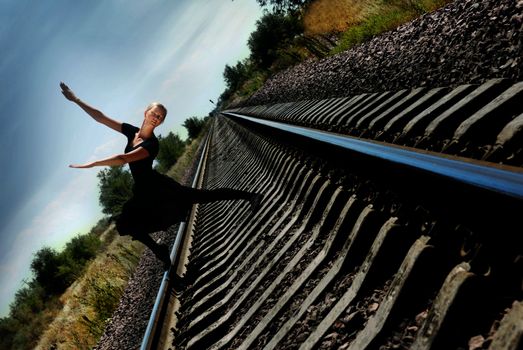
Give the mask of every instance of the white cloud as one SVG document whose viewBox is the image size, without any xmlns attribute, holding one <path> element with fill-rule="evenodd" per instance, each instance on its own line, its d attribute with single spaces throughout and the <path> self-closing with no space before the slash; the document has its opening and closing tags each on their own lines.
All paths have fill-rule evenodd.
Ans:
<svg viewBox="0 0 523 350">
<path fill-rule="evenodd" d="M 74 226 L 74 219 L 80 217 L 81 210 L 89 200 L 93 190 L 96 186 L 96 178 L 93 178 L 93 168 L 91 171 L 84 169 L 72 169 L 72 171 L 77 170 L 80 172 L 77 176 L 73 178 L 43 210 L 33 221 L 33 226 L 20 235 L 32 236 L 38 230 L 45 233 L 44 236 L 49 237 L 56 237 L 60 240 L 60 235 L 54 232 L 61 232 L 66 228 Z"/>
<path fill-rule="evenodd" d="M 96 160 L 107 157 L 116 153 L 120 153 L 123 151 L 122 146 L 122 137 L 113 137 L 107 142 L 95 148 L 93 154 L 88 158 L 88 162 L 91 161 Z"/>
</svg>

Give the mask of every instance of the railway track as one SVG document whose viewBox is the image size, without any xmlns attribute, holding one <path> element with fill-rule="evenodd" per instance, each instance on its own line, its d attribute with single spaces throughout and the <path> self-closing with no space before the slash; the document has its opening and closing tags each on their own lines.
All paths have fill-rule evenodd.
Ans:
<svg viewBox="0 0 523 350">
<path fill-rule="evenodd" d="M 227 201 L 195 206 L 184 236 L 178 232 L 187 261 L 177 258 L 171 272 L 185 275 L 183 283 L 171 277 L 174 292 L 167 290 L 167 317 L 159 320 L 164 335 L 150 335 L 141 348 L 212 349 L 457 349 L 477 344 L 479 349 L 520 349 L 523 343 L 523 312 L 522 297 L 523 265 L 521 219 L 523 208 L 522 133 L 523 128 L 521 96 L 523 84 L 494 79 L 482 85 L 368 94 L 344 98 L 247 107 L 227 111 L 213 120 L 199 182 L 205 188 L 231 187 L 264 193 L 260 209 L 253 213 L 246 202 Z"/>
</svg>

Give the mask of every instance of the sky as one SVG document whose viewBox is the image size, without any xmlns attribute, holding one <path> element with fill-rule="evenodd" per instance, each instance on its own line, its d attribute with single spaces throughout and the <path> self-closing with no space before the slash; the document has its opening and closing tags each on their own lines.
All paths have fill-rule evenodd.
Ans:
<svg viewBox="0 0 523 350">
<path fill-rule="evenodd" d="M 216 100 L 225 88 L 222 75 L 225 64 L 231 65 L 248 56 L 247 40 L 262 12 L 255 0 L 140 0 L 52 1 L 0 0 L 0 160 L 2 167 L 0 174 L 0 317 L 6 316 L 15 293 L 30 276 L 30 264 L 35 253 L 45 245 L 60 250 L 74 235 L 86 233 L 103 216 L 98 201 L 98 184 L 96 174 L 104 168 L 74 169 L 67 165 L 82 163 L 122 153 L 126 142 L 125 136 L 97 123 L 77 106 L 63 97 L 58 86 L 63 80 L 81 99 L 114 119 L 140 126 L 145 107 L 152 101 L 159 101 L 168 108 L 167 120 L 154 132 L 163 136 L 172 131 L 185 138 L 187 134 L 181 125 L 186 118 L 193 116 L 205 117 L 214 107 L 208 99 Z"/>
</svg>

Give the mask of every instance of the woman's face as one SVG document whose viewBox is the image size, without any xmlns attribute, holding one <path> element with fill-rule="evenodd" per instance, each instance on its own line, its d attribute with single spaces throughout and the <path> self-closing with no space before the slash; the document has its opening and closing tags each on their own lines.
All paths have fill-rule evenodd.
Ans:
<svg viewBox="0 0 523 350">
<path fill-rule="evenodd" d="M 157 106 L 153 106 L 153 107 L 147 110 L 144 117 L 146 123 L 154 127 L 158 126 L 162 123 L 165 118 L 164 112 L 163 112 L 162 108 L 161 108 Z"/>
</svg>

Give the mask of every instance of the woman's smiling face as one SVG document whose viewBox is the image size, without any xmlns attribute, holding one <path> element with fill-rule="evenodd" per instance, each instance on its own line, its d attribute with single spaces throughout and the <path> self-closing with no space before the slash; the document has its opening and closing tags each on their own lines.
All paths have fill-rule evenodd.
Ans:
<svg viewBox="0 0 523 350">
<path fill-rule="evenodd" d="M 146 123 L 154 127 L 156 127 L 160 125 L 164 120 L 165 119 L 165 115 L 164 110 L 159 106 L 155 105 L 145 111 L 145 116 L 144 116 Z"/>
</svg>

